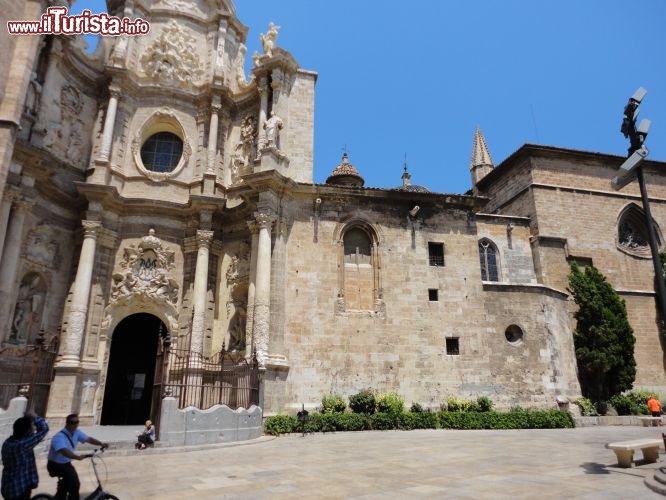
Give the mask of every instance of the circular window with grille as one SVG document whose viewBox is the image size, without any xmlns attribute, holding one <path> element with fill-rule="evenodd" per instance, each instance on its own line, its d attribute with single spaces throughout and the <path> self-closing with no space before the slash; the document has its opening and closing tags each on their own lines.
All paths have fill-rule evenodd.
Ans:
<svg viewBox="0 0 666 500">
<path fill-rule="evenodd" d="M 175 176 L 183 169 L 188 162 L 191 155 L 191 148 L 187 140 L 187 136 L 184 129 L 175 113 L 167 109 L 163 109 L 150 116 L 135 135 L 132 146 L 135 162 L 140 172 L 154 181 L 162 181 Z"/>
<path fill-rule="evenodd" d="M 519 326 L 515 325 L 510 325 L 505 331 L 505 337 L 508 342 L 512 345 L 520 345 L 523 340 L 523 331 Z"/>
<path fill-rule="evenodd" d="M 141 159 L 145 168 L 153 172 L 172 172 L 178 164 L 182 156 L 183 148 L 183 142 L 180 137 L 170 132 L 159 132 L 150 136 L 144 143 L 141 148 Z"/>
</svg>

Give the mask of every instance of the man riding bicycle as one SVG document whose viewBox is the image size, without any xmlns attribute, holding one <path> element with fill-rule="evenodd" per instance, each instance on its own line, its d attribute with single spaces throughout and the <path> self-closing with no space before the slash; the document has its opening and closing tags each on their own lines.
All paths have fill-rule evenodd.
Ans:
<svg viewBox="0 0 666 500">
<path fill-rule="evenodd" d="M 80 480 L 71 460 L 83 460 L 88 455 L 79 455 L 75 453 L 76 446 L 80 443 L 89 443 L 101 447 L 102 451 L 109 445 L 89 436 L 82 431 L 78 429 L 79 419 L 77 414 L 69 414 L 66 419 L 66 426 L 55 434 L 52 438 L 48 456 L 47 469 L 51 477 L 58 477 L 63 478 L 58 483 L 55 499 L 60 500 L 79 500 Z"/>
</svg>

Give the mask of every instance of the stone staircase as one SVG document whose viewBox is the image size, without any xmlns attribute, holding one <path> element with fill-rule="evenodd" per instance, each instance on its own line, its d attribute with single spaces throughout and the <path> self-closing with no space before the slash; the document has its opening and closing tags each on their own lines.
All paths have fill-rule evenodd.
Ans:
<svg viewBox="0 0 666 500">
<path fill-rule="evenodd" d="M 647 487 L 653 491 L 659 494 L 666 496 L 666 466 L 663 466 L 657 469 L 656 469 L 653 477 L 645 477 L 644 482 Z"/>
</svg>

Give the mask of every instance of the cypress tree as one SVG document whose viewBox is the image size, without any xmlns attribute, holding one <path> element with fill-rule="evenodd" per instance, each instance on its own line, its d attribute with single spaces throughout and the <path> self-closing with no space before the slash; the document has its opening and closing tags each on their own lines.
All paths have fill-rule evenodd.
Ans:
<svg viewBox="0 0 666 500">
<path fill-rule="evenodd" d="M 574 337 L 574 343 L 582 394 L 593 401 L 606 401 L 612 396 L 632 388 L 636 373 L 636 364 L 634 356 L 635 338 L 627 317 L 626 305 L 602 274 L 593 266 L 588 266 L 582 271 L 574 261 L 569 278 L 569 287 L 575 301 L 579 308 L 574 316 L 577 321 Z"/>
</svg>

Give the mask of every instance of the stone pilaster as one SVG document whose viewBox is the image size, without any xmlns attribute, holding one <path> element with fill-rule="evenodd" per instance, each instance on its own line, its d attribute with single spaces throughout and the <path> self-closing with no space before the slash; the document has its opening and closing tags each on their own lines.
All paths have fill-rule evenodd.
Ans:
<svg viewBox="0 0 666 500">
<path fill-rule="evenodd" d="M 208 159 L 206 173 L 209 174 L 214 174 L 216 170 L 215 165 L 217 150 L 219 115 L 221 109 L 220 96 L 214 96 L 211 106 L 211 110 L 209 131 L 208 144 Z"/>
<path fill-rule="evenodd" d="M 193 290 L 193 314 L 190 344 L 190 352 L 203 353 L 203 345 L 205 326 L 205 319 L 209 254 L 211 244 L 213 237 L 213 231 L 203 230 L 198 230 L 196 237 L 198 249 Z"/>
<path fill-rule="evenodd" d="M 18 198 L 18 191 L 14 188 L 8 188 L 4 196 L 0 205 L 0 261 L 1 263 L 5 239 L 6 237 L 12 205 Z"/>
<path fill-rule="evenodd" d="M 67 326 L 60 344 L 58 367 L 78 367 L 80 363 L 80 354 L 85 332 L 85 328 L 93 273 L 97 235 L 101 227 L 101 222 L 84 220 L 82 222 L 84 229 L 84 238 L 78 264 L 67 321 Z"/>
</svg>

